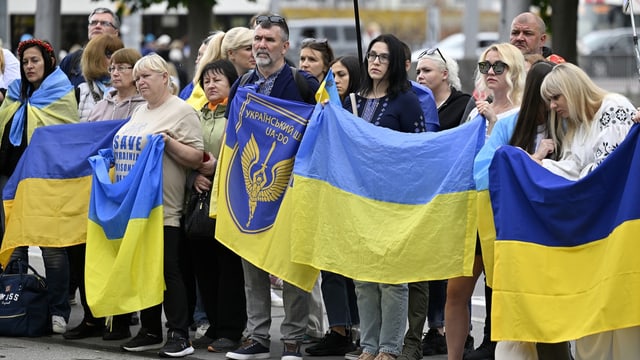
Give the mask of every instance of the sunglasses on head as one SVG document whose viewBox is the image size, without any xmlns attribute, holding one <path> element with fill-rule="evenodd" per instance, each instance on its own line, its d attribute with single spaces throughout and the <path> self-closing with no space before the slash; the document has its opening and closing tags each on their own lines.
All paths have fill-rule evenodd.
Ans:
<svg viewBox="0 0 640 360">
<path fill-rule="evenodd" d="M 328 40 L 326 38 L 324 39 L 308 38 L 302 39 L 301 46 L 307 46 L 313 44 L 327 45 L 328 44 Z"/>
<path fill-rule="evenodd" d="M 286 24 L 285 20 L 282 16 L 274 15 L 269 16 L 265 15 L 261 15 L 256 18 L 256 24 L 274 24 L 272 23 L 279 24 Z"/>
<path fill-rule="evenodd" d="M 437 52 L 438 54 L 445 64 L 448 62 L 446 60 L 440 51 L 439 48 L 434 48 L 432 49 L 428 49 L 422 52 L 418 57 L 418 59 L 420 59 L 425 56 L 429 56 L 433 55 Z"/>
<path fill-rule="evenodd" d="M 478 68 L 479 72 L 483 74 L 487 74 L 489 71 L 492 67 L 494 72 L 497 76 L 498 75 L 502 74 L 508 68 L 507 64 L 501 61 L 496 61 L 495 63 L 491 63 L 488 61 L 478 62 Z"/>
</svg>

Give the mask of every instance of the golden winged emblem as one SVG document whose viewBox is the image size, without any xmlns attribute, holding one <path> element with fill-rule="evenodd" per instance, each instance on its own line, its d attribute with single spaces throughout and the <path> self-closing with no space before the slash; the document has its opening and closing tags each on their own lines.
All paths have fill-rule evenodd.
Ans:
<svg viewBox="0 0 640 360">
<path fill-rule="evenodd" d="M 250 225 L 258 202 L 269 202 L 276 201 L 284 192 L 288 184 L 293 167 L 294 162 L 293 158 L 282 160 L 278 162 L 271 167 L 271 176 L 267 176 L 267 164 L 276 146 L 276 141 L 273 142 L 267 155 L 260 165 L 260 149 L 252 133 L 250 139 L 243 149 L 241 156 L 241 160 L 242 170 L 249 201 L 249 216 L 246 227 Z M 256 170 L 253 170 L 256 166 L 260 167 Z"/>
</svg>

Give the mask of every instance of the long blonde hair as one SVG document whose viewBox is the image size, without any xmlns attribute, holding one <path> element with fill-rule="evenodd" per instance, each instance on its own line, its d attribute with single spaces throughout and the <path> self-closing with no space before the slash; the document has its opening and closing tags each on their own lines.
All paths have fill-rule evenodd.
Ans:
<svg viewBox="0 0 640 360">
<path fill-rule="evenodd" d="M 507 95 L 508 100 L 514 105 L 519 106 L 521 102 L 524 91 L 524 87 L 526 76 L 525 65 L 525 61 L 524 57 L 519 49 L 510 43 L 501 43 L 492 45 L 485 50 L 479 58 L 479 62 L 485 61 L 488 53 L 492 51 L 496 51 L 504 63 L 508 66 L 506 70 L 506 82 L 509 88 Z M 476 70 L 476 77 L 475 81 L 477 89 L 482 93 L 488 90 L 483 74 Z"/>
<path fill-rule="evenodd" d="M 610 93 L 595 84 L 584 71 L 575 65 L 568 63 L 563 63 L 555 66 L 553 70 L 547 75 L 542 83 L 540 90 L 541 95 L 548 104 L 553 96 L 563 95 L 566 99 L 567 109 L 569 113 L 568 117 L 564 119 L 559 117 L 555 111 L 551 110 L 551 135 L 554 141 L 563 149 L 562 143 L 571 143 L 577 130 L 582 126 L 591 124 L 604 99 Z"/>
<path fill-rule="evenodd" d="M 194 84 L 198 84 L 199 79 L 202 73 L 203 68 L 207 63 L 224 58 L 221 48 L 222 42 L 225 36 L 225 31 L 217 33 L 210 39 L 204 52 L 198 63 L 195 73 L 193 81 Z"/>
</svg>

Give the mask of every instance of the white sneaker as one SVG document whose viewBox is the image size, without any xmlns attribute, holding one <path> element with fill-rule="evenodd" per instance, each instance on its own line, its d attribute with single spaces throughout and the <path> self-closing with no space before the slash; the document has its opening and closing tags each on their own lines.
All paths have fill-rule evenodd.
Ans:
<svg viewBox="0 0 640 360">
<path fill-rule="evenodd" d="M 63 317 L 58 315 L 53 315 L 52 318 L 52 329 L 53 333 L 60 334 L 62 334 L 66 332 L 67 323 Z"/>
<path fill-rule="evenodd" d="M 271 290 L 271 305 L 277 307 L 283 307 L 283 300 L 272 288 Z"/>
<path fill-rule="evenodd" d="M 208 323 L 203 323 L 197 327 L 193 338 L 198 339 L 203 337 L 210 326 L 210 324 Z"/>
</svg>

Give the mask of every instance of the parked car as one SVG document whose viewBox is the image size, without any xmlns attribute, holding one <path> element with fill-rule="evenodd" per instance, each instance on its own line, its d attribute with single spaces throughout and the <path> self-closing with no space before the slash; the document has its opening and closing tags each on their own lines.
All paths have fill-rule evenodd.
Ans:
<svg viewBox="0 0 640 360">
<path fill-rule="evenodd" d="M 296 19 L 287 21 L 290 34 L 290 49 L 287 56 L 293 63 L 298 64 L 300 52 L 300 45 L 303 40 L 307 38 L 326 39 L 331 47 L 336 57 L 346 55 L 358 55 L 356 27 L 354 18 L 313 18 L 311 19 Z M 362 52 L 367 51 L 364 46 Z"/>
<path fill-rule="evenodd" d="M 460 60 L 464 58 L 465 37 L 464 33 L 455 33 L 445 38 L 433 46 L 432 48 L 438 48 L 443 53 L 456 60 Z M 499 38 L 499 33 L 495 32 L 479 32 L 477 35 L 477 44 L 475 58 L 479 58 L 483 51 L 492 44 L 498 42 Z M 412 62 L 417 62 L 418 56 L 427 49 L 420 49 L 412 53 Z"/>
<path fill-rule="evenodd" d="M 638 76 L 635 51 L 633 40 L 633 28 L 629 27 L 619 28 L 594 31 L 587 34 L 578 41 L 578 63 L 580 67 L 592 77 L 621 77 Z"/>
</svg>

